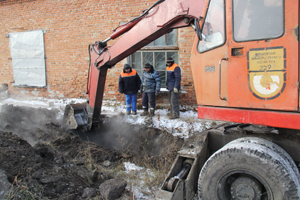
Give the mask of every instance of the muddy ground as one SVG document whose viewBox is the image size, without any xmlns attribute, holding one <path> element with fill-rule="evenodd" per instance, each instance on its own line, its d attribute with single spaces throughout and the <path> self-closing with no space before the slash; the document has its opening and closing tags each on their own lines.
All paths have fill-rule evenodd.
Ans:
<svg viewBox="0 0 300 200">
<path fill-rule="evenodd" d="M 122 120 L 124 116 L 118 115 L 111 117 L 102 116 L 102 122 L 99 128 L 86 132 L 64 130 L 61 126 L 61 119 L 59 115 L 59 110 L 37 108 L 20 107 L 9 105 L 3 105 L 0 114 L 0 177 L 6 176 L 8 181 L 1 187 L 6 188 L 4 199 L 107 199 L 99 187 L 103 183 L 108 180 L 114 179 L 121 182 L 127 178 L 120 177 L 120 171 L 124 170 L 124 162 L 132 162 L 139 166 L 159 171 L 156 184 L 161 184 L 184 140 L 175 137 L 161 130 L 144 126 L 127 124 Z M 133 199 L 132 191 L 126 189 L 121 192 L 119 199 Z M 3 190 L 0 189 L 0 195 L 4 195 Z"/>
</svg>

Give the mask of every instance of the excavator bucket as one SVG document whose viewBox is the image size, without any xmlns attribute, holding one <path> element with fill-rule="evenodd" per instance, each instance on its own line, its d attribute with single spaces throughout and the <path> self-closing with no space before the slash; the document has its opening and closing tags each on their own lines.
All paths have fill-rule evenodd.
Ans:
<svg viewBox="0 0 300 200">
<path fill-rule="evenodd" d="M 80 129 L 89 130 L 91 126 L 90 121 L 92 120 L 89 120 L 87 110 L 87 105 L 86 103 L 82 103 L 80 104 L 70 104 L 66 105 L 64 114 L 63 123 L 63 127 L 67 128 L 68 129 Z"/>
</svg>

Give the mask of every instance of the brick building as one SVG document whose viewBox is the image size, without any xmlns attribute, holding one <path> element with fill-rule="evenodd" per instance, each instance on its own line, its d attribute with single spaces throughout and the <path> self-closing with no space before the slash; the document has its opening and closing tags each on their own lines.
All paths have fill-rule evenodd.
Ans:
<svg viewBox="0 0 300 200">
<path fill-rule="evenodd" d="M 1 25 L 0 34 L 0 84 L 8 83 L 10 93 L 25 96 L 52 98 L 86 98 L 88 71 L 88 44 L 106 39 L 116 27 L 140 15 L 142 10 L 149 8 L 157 0 L 38 0 L 0 0 Z M 152 59 L 158 55 L 163 61 L 169 53 L 175 56 L 182 71 L 182 87 L 185 92 L 179 95 L 183 104 L 194 105 L 196 101 L 189 59 L 194 37 L 194 32 L 192 28 L 184 28 L 175 31 L 142 49 L 135 54 L 121 61 L 114 67 L 109 69 L 105 89 L 104 99 L 124 100 L 124 95 L 118 94 L 118 78 L 124 64 L 128 63 L 136 67 Z M 39 63 L 41 67 L 29 67 L 30 60 L 22 61 L 24 54 L 17 48 L 26 46 L 31 41 L 40 41 L 37 45 L 30 48 L 41 48 L 41 52 L 37 49 L 36 54 L 43 55 L 38 58 L 32 57 L 34 63 Z M 158 100 L 158 104 L 167 100 L 167 93 L 162 93 Z M 24 43 L 19 43 L 19 38 L 26 38 Z M 110 41 L 107 45 L 111 45 L 116 41 Z M 19 55 L 18 59 L 14 58 L 15 53 Z M 35 33 L 38 33 L 37 40 Z"/>
</svg>

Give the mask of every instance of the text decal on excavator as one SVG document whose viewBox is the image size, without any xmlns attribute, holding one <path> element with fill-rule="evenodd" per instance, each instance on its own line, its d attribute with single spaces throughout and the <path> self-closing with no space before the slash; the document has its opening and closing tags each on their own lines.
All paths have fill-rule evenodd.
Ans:
<svg viewBox="0 0 300 200">
<path fill-rule="evenodd" d="M 272 100 L 276 98 L 282 94 L 285 88 L 286 84 L 286 49 L 281 46 L 280 47 L 262 48 L 251 49 L 247 52 L 248 70 L 248 76 L 249 88 L 252 94 L 257 98 L 263 100 Z"/>
</svg>

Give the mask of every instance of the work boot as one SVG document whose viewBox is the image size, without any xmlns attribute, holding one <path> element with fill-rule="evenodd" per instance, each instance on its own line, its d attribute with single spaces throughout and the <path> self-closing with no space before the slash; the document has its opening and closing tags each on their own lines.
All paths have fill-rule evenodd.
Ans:
<svg viewBox="0 0 300 200">
<path fill-rule="evenodd" d="M 179 118 L 179 115 L 177 114 L 173 114 L 175 113 L 171 114 L 172 115 L 168 118 L 171 119 L 175 119 Z"/>
<path fill-rule="evenodd" d="M 131 112 L 130 111 L 126 111 L 126 115 L 130 115 Z"/>
<path fill-rule="evenodd" d="M 167 110 L 167 116 L 171 116 L 172 114 L 172 109 L 169 107 Z"/>
<path fill-rule="evenodd" d="M 148 109 L 144 108 L 144 110 L 142 114 L 141 112 L 141 116 L 145 116 L 149 115 Z"/>
<path fill-rule="evenodd" d="M 132 111 L 132 114 L 135 115 L 137 114 L 137 111 Z"/>
<path fill-rule="evenodd" d="M 152 108 L 150 110 L 150 115 L 148 116 L 153 117 L 154 116 L 154 112 L 155 110 L 156 109 Z"/>
</svg>

